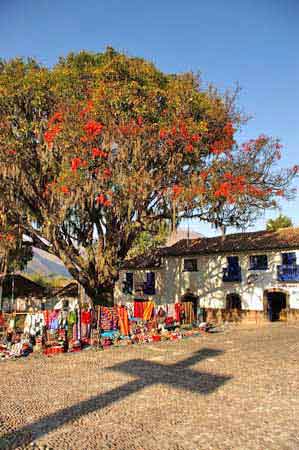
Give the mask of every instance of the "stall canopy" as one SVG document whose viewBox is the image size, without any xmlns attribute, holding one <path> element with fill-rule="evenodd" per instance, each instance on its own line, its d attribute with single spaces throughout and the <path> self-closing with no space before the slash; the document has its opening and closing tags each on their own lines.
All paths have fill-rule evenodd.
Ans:
<svg viewBox="0 0 299 450">
<path fill-rule="evenodd" d="M 32 297 L 41 298 L 47 296 L 47 289 L 44 287 L 23 276 L 19 274 L 9 274 L 5 275 L 0 275 L 0 284 L 2 287 L 2 298 L 11 297 L 13 292 L 13 297 L 15 298 L 22 297 L 20 298 Z"/>
<path fill-rule="evenodd" d="M 74 282 L 71 282 L 62 288 L 57 291 L 56 292 L 56 296 L 60 298 L 63 297 L 67 297 L 78 298 L 79 294 L 79 288 L 78 283 Z"/>
</svg>

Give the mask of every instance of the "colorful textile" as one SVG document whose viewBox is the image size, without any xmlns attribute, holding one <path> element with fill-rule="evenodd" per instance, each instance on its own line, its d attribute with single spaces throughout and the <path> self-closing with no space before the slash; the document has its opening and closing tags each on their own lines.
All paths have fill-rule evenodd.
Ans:
<svg viewBox="0 0 299 450">
<path fill-rule="evenodd" d="M 1 328 L 3 326 L 5 326 L 5 322 L 4 317 L 1 311 L 0 312 L 0 324 Z"/>
<path fill-rule="evenodd" d="M 124 306 L 119 306 L 118 309 L 118 316 L 120 331 L 123 336 L 128 336 L 129 334 L 129 320 L 127 308 Z"/>
<path fill-rule="evenodd" d="M 181 303 L 175 303 L 175 318 L 176 322 L 180 323 L 181 321 L 181 317 L 182 307 Z"/>
<path fill-rule="evenodd" d="M 165 325 L 170 326 L 172 326 L 174 322 L 174 321 L 173 317 L 166 317 L 165 321 Z"/>
<path fill-rule="evenodd" d="M 168 304 L 167 307 L 167 317 L 173 317 L 171 318 L 175 317 L 175 306 L 172 302 L 172 304 Z"/>
<path fill-rule="evenodd" d="M 24 326 L 24 333 L 29 335 L 32 336 L 36 336 L 42 334 L 45 324 L 44 317 L 43 313 L 28 313 L 25 319 Z"/>
<path fill-rule="evenodd" d="M 144 308 L 143 315 L 143 320 L 147 321 L 151 319 L 153 313 L 154 307 L 155 306 L 154 302 L 150 301 L 148 302 L 146 302 L 146 304 Z"/>
<path fill-rule="evenodd" d="M 126 306 L 129 318 L 129 319 L 133 317 L 134 317 L 134 306 L 132 302 L 126 302 L 126 303 L 125 307 Z"/>
<path fill-rule="evenodd" d="M 46 327 L 49 327 L 50 321 L 50 311 L 48 310 L 44 310 L 46 311 L 43 311 L 44 320 Z"/>
<path fill-rule="evenodd" d="M 48 328 L 53 330 L 57 330 L 59 327 L 59 315 L 58 311 L 54 311 L 56 310 L 52 311 L 49 317 L 49 324 Z"/>
<path fill-rule="evenodd" d="M 69 327 L 71 327 L 77 322 L 77 318 L 76 311 L 70 311 L 68 315 L 68 318 L 67 319 Z"/>
<path fill-rule="evenodd" d="M 107 330 L 105 331 L 112 330 L 117 330 L 118 322 L 117 307 L 106 307 L 102 306 L 100 310 L 100 326 L 102 330 Z"/>
<path fill-rule="evenodd" d="M 194 320 L 194 316 L 193 303 L 191 302 L 184 302 L 183 305 L 185 313 L 185 321 L 187 324 L 191 324 Z"/>
<path fill-rule="evenodd" d="M 81 313 L 81 320 L 82 324 L 91 324 L 91 312 L 89 311 L 82 310 Z"/>
<path fill-rule="evenodd" d="M 143 301 L 134 301 L 134 317 L 137 318 L 143 319 L 144 311 L 145 307 L 147 302 Z"/>
<path fill-rule="evenodd" d="M 59 311 L 58 316 L 58 322 L 59 328 L 66 328 L 67 324 L 67 312 L 65 311 Z"/>
</svg>

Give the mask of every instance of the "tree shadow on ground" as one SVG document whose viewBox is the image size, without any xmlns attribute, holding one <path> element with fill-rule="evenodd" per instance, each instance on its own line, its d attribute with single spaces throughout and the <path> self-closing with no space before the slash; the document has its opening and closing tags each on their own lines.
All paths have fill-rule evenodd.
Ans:
<svg viewBox="0 0 299 450">
<path fill-rule="evenodd" d="M 120 363 L 106 369 L 110 371 L 117 371 L 124 374 L 133 376 L 135 379 L 123 385 L 104 393 L 95 396 L 76 404 L 41 418 L 35 422 L 24 426 L 14 432 L 7 433 L 0 441 L 0 448 L 13 450 L 26 445 L 40 438 L 54 430 L 80 417 L 102 409 L 127 397 L 147 387 L 157 384 L 161 384 L 170 386 L 180 390 L 185 390 L 197 394 L 208 395 L 232 378 L 229 376 L 222 376 L 217 374 L 200 372 L 189 367 L 209 357 L 214 357 L 220 355 L 224 351 L 215 349 L 201 349 L 190 357 L 177 363 L 168 365 L 140 359 L 131 360 Z"/>
</svg>

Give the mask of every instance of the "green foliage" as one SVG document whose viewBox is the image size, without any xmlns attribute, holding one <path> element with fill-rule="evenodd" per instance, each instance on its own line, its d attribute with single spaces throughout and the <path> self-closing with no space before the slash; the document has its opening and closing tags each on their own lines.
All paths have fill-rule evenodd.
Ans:
<svg viewBox="0 0 299 450">
<path fill-rule="evenodd" d="M 13 219 L 10 213 L 10 208 L 0 208 L 0 273 L 11 273 L 25 269 L 28 263 L 33 258 L 32 243 L 23 240 L 23 234 L 21 229 L 13 223 Z"/>
<path fill-rule="evenodd" d="M 139 234 L 135 240 L 132 246 L 127 255 L 127 259 L 129 259 L 142 255 L 149 253 L 159 247 L 164 245 L 169 235 L 171 229 L 170 224 L 165 221 L 158 226 L 156 230 L 152 231 L 144 231 Z"/>
<path fill-rule="evenodd" d="M 293 227 L 293 223 L 291 219 L 292 218 L 287 217 L 287 216 L 280 214 L 277 218 L 268 220 L 267 223 L 266 227 L 268 231 L 276 231 L 282 228 L 284 228 Z"/>
<path fill-rule="evenodd" d="M 15 248 L 8 252 L 7 259 L 7 273 L 12 273 L 17 271 L 21 271 L 25 269 L 28 263 L 33 257 L 33 253 L 31 245 L 25 244 L 24 243 L 17 245 L 16 248 Z"/>
</svg>

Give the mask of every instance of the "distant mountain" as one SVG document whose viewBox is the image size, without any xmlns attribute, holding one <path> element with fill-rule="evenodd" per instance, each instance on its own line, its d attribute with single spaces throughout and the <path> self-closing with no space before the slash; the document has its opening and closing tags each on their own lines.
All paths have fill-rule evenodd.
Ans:
<svg viewBox="0 0 299 450">
<path fill-rule="evenodd" d="M 29 263 L 25 271 L 23 272 L 30 274 L 38 274 L 47 277 L 57 277 L 72 278 L 70 274 L 61 261 L 56 257 L 40 249 L 34 248 L 34 257 Z M 193 239 L 203 237 L 200 233 L 195 232 L 191 230 L 189 231 L 185 229 L 179 229 L 170 234 L 165 245 L 168 246 L 175 244 L 178 241 L 182 239 Z"/>
<path fill-rule="evenodd" d="M 68 278 L 72 278 L 68 271 L 60 260 L 56 257 L 40 249 L 34 248 L 34 256 L 27 266 L 26 270 L 23 272 L 30 274 L 37 274 L 42 275 L 48 277 L 54 276 Z"/>
</svg>

